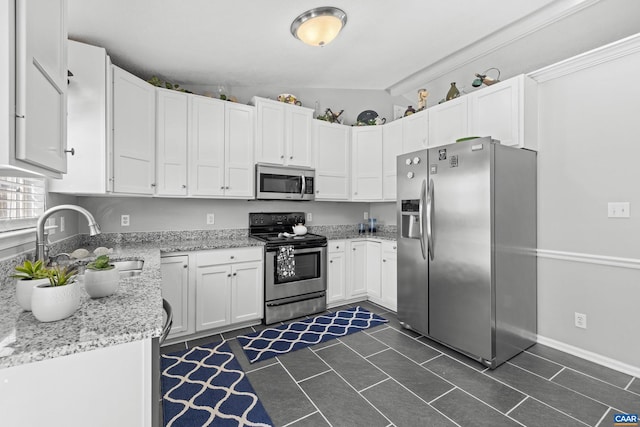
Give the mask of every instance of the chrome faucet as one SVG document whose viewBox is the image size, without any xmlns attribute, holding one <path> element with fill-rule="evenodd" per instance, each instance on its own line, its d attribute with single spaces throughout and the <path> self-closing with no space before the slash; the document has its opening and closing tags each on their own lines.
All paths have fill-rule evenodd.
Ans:
<svg viewBox="0 0 640 427">
<path fill-rule="evenodd" d="M 101 233 L 99 226 L 90 212 L 82 207 L 74 205 L 58 205 L 47 210 L 38 218 L 36 232 L 36 251 L 35 260 L 41 260 L 46 261 L 47 253 L 46 241 L 47 239 L 44 228 L 46 220 L 54 213 L 64 210 L 69 210 L 76 211 L 84 215 L 88 221 L 89 233 L 92 237 L 93 236 Z"/>
</svg>

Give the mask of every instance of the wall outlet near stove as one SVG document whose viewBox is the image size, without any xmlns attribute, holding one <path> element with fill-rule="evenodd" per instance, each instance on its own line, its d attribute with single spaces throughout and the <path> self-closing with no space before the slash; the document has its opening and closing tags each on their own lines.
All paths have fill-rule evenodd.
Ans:
<svg viewBox="0 0 640 427">
<path fill-rule="evenodd" d="M 369 213 L 365 211 L 363 216 L 364 220 L 368 220 L 369 216 Z"/>
<path fill-rule="evenodd" d="M 124 227 L 128 227 L 130 224 L 130 215 L 121 215 L 121 226 Z"/>
<path fill-rule="evenodd" d="M 306 215 L 306 221 L 309 222 L 313 221 L 313 216 L 311 212 L 308 212 Z"/>
<path fill-rule="evenodd" d="M 574 322 L 575 326 L 579 328 L 586 329 L 587 327 L 587 315 L 582 313 L 575 312 L 574 315 Z"/>
<path fill-rule="evenodd" d="M 206 218 L 206 223 L 207 225 L 211 225 L 215 224 L 215 218 L 214 213 L 207 213 Z"/>
</svg>

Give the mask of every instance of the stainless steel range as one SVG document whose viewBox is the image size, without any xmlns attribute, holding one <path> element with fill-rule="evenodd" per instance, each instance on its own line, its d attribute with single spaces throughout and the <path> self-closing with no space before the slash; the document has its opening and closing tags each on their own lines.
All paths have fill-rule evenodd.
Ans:
<svg viewBox="0 0 640 427">
<path fill-rule="evenodd" d="M 269 324 L 324 311 L 326 307 L 326 256 L 327 240 L 325 236 L 308 233 L 301 236 L 293 235 L 293 226 L 305 222 L 305 215 L 302 211 L 292 213 L 249 213 L 249 233 L 251 237 L 265 242 L 265 269 L 264 273 L 265 291 L 264 323 Z"/>
</svg>

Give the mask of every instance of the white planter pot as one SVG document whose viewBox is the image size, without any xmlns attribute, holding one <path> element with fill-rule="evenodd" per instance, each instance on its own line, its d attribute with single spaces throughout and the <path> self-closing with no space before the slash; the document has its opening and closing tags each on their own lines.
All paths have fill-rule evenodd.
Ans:
<svg viewBox="0 0 640 427">
<path fill-rule="evenodd" d="M 63 286 L 50 286 L 47 284 L 41 284 L 34 287 L 31 300 L 31 305 L 33 314 L 40 322 L 50 322 L 64 319 L 72 315 L 79 308 L 80 302 L 80 294 L 77 281 Z"/>
<path fill-rule="evenodd" d="M 18 303 L 23 309 L 27 311 L 31 311 L 31 300 L 33 288 L 37 285 L 44 284 L 49 284 L 49 278 L 45 278 L 43 279 L 35 279 L 31 280 L 17 279 L 15 280 L 16 288 L 16 298 Z"/>
<path fill-rule="evenodd" d="M 107 270 L 93 270 L 86 268 L 84 276 L 84 286 L 87 293 L 91 298 L 99 298 L 109 296 L 113 294 L 118 290 L 120 277 L 118 269 L 115 266 L 113 269 Z"/>
</svg>

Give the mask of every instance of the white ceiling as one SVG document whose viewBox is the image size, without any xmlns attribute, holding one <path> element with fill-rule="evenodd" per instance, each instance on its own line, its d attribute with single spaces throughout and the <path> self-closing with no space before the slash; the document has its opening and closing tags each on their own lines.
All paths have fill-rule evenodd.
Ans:
<svg viewBox="0 0 640 427">
<path fill-rule="evenodd" d="M 557 21 L 598 4 L 608 4 L 608 10 L 627 8 L 640 3 L 636 0 L 492 0 L 485 2 L 466 0 L 338 0 L 326 3 L 315 0 L 217 0 L 68 0 L 69 38 L 106 48 L 114 63 L 145 78 L 154 75 L 184 85 L 279 86 L 285 84 L 291 87 L 369 89 L 387 90 L 394 95 L 409 93 L 450 71 L 534 33 L 543 31 Z M 306 46 L 289 33 L 290 24 L 297 15 L 311 8 L 328 5 L 337 6 L 348 14 L 348 23 L 337 39 L 324 48 Z M 601 34 L 604 29 L 588 24 L 579 27 L 583 44 L 598 46 L 611 40 Z M 517 51 L 529 49 L 539 63 L 544 55 L 558 56 L 548 38 L 542 38 L 543 46 L 524 46 Z M 627 10 L 619 19 L 635 16 L 631 25 L 640 28 L 638 15 Z M 494 63 L 507 67 L 510 58 L 495 58 Z M 607 34 L 620 30 L 614 25 Z"/>
</svg>

